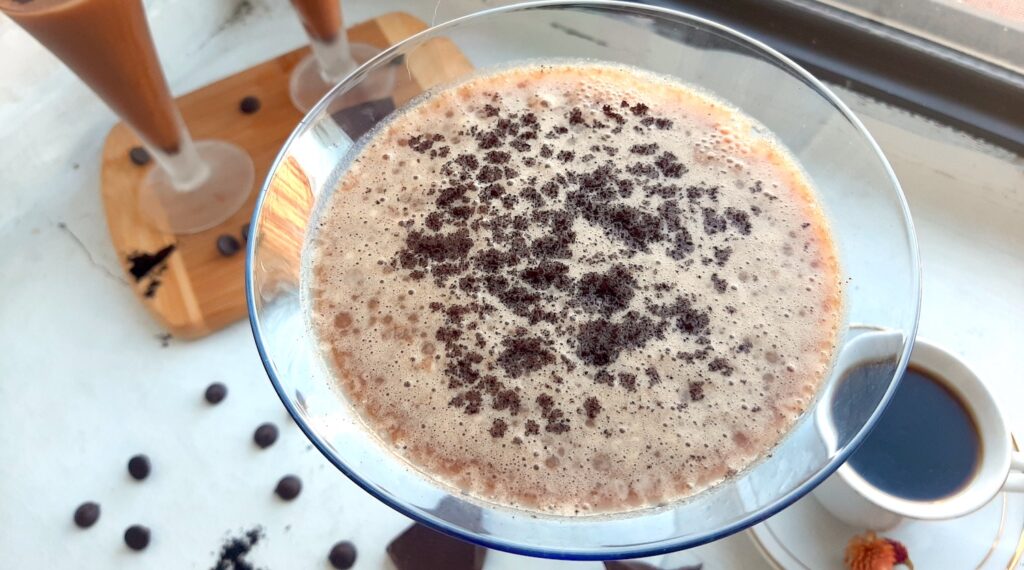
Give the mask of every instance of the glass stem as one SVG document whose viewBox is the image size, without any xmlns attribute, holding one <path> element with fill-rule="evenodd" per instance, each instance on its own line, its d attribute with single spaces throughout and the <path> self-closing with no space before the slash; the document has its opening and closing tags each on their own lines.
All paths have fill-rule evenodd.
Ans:
<svg viewBox="0 0 1024 570">
<path fill-rule="evenodd" d="M 352 58 L 346 33 L 343 29 L 331 42 L 325 42 L 311 37 L 311 48 L 318 65 L 321 77 L 325 82 L 332 85 L 338 83 L 359 66 L 356 61 Z"/>
<path fill-rule="evenodd" d="M 177 109 L 173 107 L 172 111 L 176 116 L 179 126 L 178 147 L 170 152 L 155 145 L 147 143 L 146 146 L 161 168 L 166 171 L 175 189 L 181 192 L 196 190 L 210 175 L 210 166 L 200 158 L 196 146 Z"/>
</svg>

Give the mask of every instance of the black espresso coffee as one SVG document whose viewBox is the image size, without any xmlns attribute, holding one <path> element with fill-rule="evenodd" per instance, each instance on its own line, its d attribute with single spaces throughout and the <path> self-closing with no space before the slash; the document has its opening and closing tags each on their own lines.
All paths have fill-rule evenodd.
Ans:
<svg viewBox="0 0 1024 570">
<path fill-rule="evenodd" d="M 927 501 L 938 500 L 956 493 L 966 486 L 973 476 L 981 455 L 981 443 L 976 424 L 968 408 L 945 383 L 931 372 L 916 368 L 908 368 L 890 404 L 869 436 L 849 461 L 849 465 L 866 480 L 879 489 L 895 496 L 910 500 Z"/>
</svg>

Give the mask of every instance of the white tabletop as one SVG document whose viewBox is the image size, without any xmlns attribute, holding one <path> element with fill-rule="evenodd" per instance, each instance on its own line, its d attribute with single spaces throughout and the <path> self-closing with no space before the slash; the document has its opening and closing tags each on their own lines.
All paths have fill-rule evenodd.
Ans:
<svg viewBox="0 0 1024 570">
<path fill-rule="evenodd" d="M 312 448 L 287 415 L 266 378 L 247 324 L 242 322 L 197 342 L 167 341 L 127 285 L 109 240 L 98 192 L 100 150 L 114 117 L 71 73 L 7 19 L 0 19 L 0 291 L 0 441 L 0 568 L 212 568 L 224 539 L 259 525 L 265 534 L 248 559 L 260 568 L 326 568 L 326 554 L 333 543 L 347 538 L 357 544 L 359 569 L 387 568 L 384 546 L 410 522 L 358 489 Z M 846 93 L 891 158 L 907 190 L 922 243 L 926 284 L 920 332 L 967 359 L 1004 403 L 1024 401 L 1020 356 L 1024 299 L 1024 160 L 1009 163 L 954 133 L 907 118 L 900 127 L 890 124 L 900 113 Z M 303 34 L 285 0 L 155 0 L 145 2 L 172 89 L 181 94 L 302 44 Z M 766 567 L 747 536 L 742 534 L 671 557 L 672 564 L 704 563 L 705 569 Z M 346 1 L 350 22 L 402 8 L 431 22 L 434 2 Z M 486 568 L 601 568 L 599 563 L 539 562 L 492 552 Z M 153 529 L 152 545 L 141 554 L 128 550 L 122 542 L 123 529 L 137 522 Z M 71 513 L 85 499 L 100 502 L 103 516 L 85 532 L 72 526 Z M 280 501 L 271 493 L 278 479 L 289 472 L 301 476 L 305 487 L 294 503 Z M 281 426 L 281 439 L 266 451 L 252 445 L 252 430 L 266 420 Z M 124 466 L 134 453 L 147 453 L 153 461 L 153 474 L 144 482 L 131 481 Z M 437 22 L 497 2 L 446 0 L 437 8 Z M 214 408 L 202 401 L 203 389 L 214 380 L 229 385 L 228 399 Z M 949 155 L 948 168 L 938 171 L 928 165 L 938 152 Z M 1020 434 L 1024 419 L 1019 413 L 1011 420 Z"/>
</svg>

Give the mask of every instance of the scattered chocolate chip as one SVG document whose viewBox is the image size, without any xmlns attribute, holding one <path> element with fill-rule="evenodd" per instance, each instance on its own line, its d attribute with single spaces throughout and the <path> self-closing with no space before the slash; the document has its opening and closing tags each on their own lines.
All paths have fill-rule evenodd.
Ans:
<svg viewBox="0 0 1024 570">
<path fill-rule="evenodd" d="M 354 544 L 348 541 L 343 541 L 335 544 L 330 551 L 328 556 L 328 560 L 333 568 L 340 570 L 347 570 L 353 567 L 357 557 L 357 552 Z"/>
<path fill-rule="evenodd" d="M 99 504 L 91 501 L 82 503 L 74 512 L 73 519 L 76 526 L 83 529 L 91 527 L 98 521 L 101 512 Z"/>
<path fill-rule="evenodd" d="M 227 388 L 225 384 L 218 382 L 209 384 L 204 393 L 204 397 L 207 402 L 212 405 L 218 404 L 226 398 L 227 392 Z"/>
<path fill-rule="evenodd" d="M 126 529 L 124 536 L 124 540 L 127 546 L 133 550 L 140 551 L 146 548 L 149 544 L 151 537 L 151 532 L 149 528 L 142 525 L 132 525 Z"/>
<path fill-rule="evenodd" d="M 149 475 L 151 471 L 151 463 L 149 458 L 143 454 L 139 454 L 130 458 L 127 467 L 130 476 L 136 480 L 140 481 L 146 479 Z"/>
<path fill-rule="evenodd" d="M 387 554 L 397 570 L 421 570 L 430 569 L 459 570 L 481 570 L 488 552 L 485 548 L 451 537 L 418 524 L 414 524 L 395 539 L 387 547 Z"/>
<path fill-rule="evenodd" d="M 151 161 L 151 155 L 144 147 L 138 146 L 130 148 L 129 157 L 132 163 L 138 166 L 143 166 L 147 164 Z"/>
<path fill-rule="evenodd" d="M 241 248 L 239 241 L 234 236 L 223 234 L 218 237 L 216 242 L 217 250 L 222 256 L 229 257 L 235 255 Z"/>
<path fill-rule="evenodd" d="M 287 475 L 280 479 L 275 488 L 275 494 L 282 499 L 288 501 L 294 500 L 300 493 L 302 488 L 301 479 L 294 475 Z"/>
<path fill-rule="evenodd" d="M 260 110 L 261 106 L 261 102 L 260 99 L 254 96 L 246 96 L 239 102 L 239 110 L 245 114 L 252 114 Z"/>
<path fill-rule="evenodd" d="M 279 432 L 277 427 L 275 424 L 267 422 L 262 424 L 255 430 L 253 438 L 256 445 L 262 449 L 266 449 L 275 443 L 278 438 Z"/>
</svg>

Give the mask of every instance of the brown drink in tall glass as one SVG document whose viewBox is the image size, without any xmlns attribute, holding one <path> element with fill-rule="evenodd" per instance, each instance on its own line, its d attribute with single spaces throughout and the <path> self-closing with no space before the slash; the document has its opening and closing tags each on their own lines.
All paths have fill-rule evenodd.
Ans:
<svg viewBox="0 0 1024 570">
<path fill-rule="evenodd" d="M 194 233 L 214 226 L 234 214 L 249 195 L 254 178 L 252 161 L 243 150 L 222 141 L 193 141 L 175 105 L 158 60 L 141 0 L 0 0 L 0 10 L 37 39 L 73 71 L 126 123 L 132 127 L 157 161 L 158 166 L 150 170 L 139 191 L 141 208 L 149 220 L 162 229 L 176 233 Z"/>
<path fill-rule="evenodd" d="M 340 0 L 291 0 L 309 37 L 312 54 L 301 61 L 292 72 L 290 83 L 290 94 L 294 105 L 302 112 L 307 112 L 332 88 L 361 65 L 381 52 L 377 47 L 361 43 L 350 43 L 344 28 Z M 376 73 L 373 79 L 346 97 L 346 101 L 352 104 L 390 96 L 394 83 L 393 73 Z"/>
</svg>

